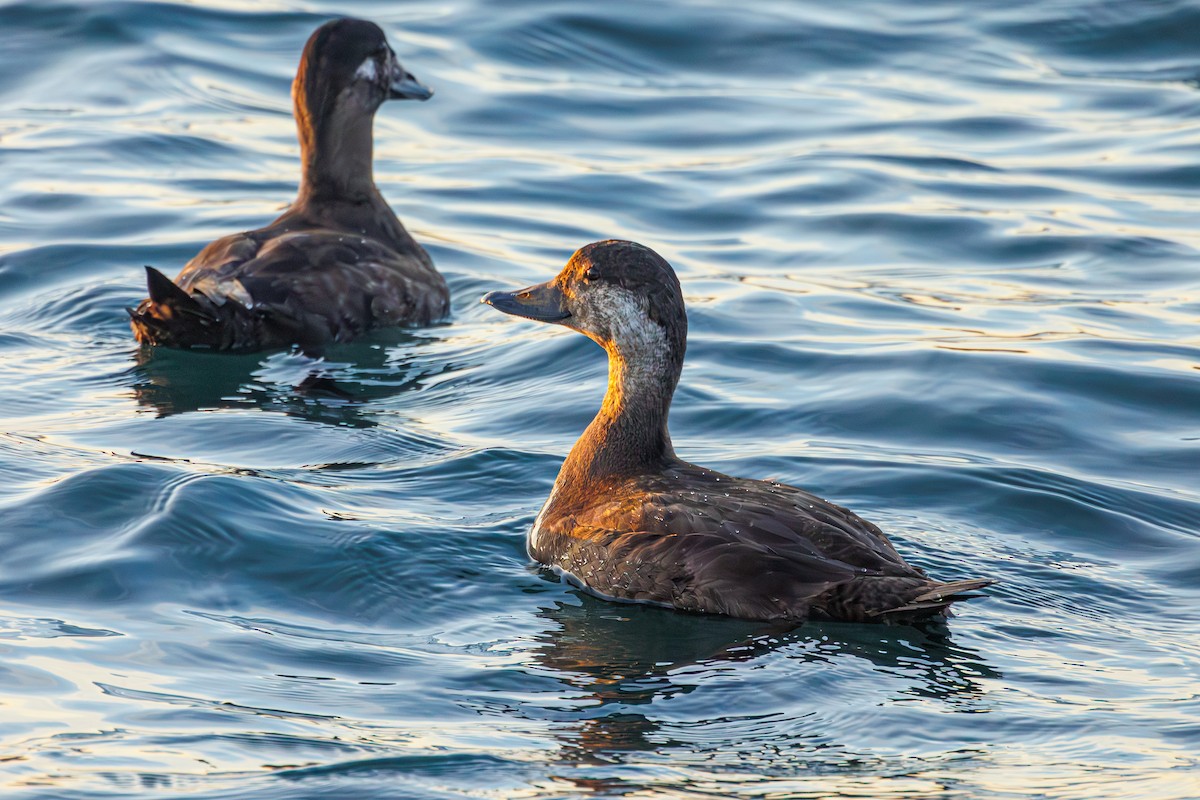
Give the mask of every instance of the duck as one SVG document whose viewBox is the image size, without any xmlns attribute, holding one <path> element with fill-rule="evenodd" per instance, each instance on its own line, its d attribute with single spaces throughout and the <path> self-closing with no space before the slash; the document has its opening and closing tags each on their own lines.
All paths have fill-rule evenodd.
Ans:
<svg viewBox="0 0 1200 800">
<path fill-rule="evenodd" d="M 679 280 L 669 263 L 652 249 L 631 241 L 605 240 L 578 249 L 554 279 L 517 291 L 490 291 L 481 301 L 507 314 L 570 328 L 597 342 L 608 355 L 608 384 L 601 407 L 563 463 L 551 491 L 527 536 L 528 555 L 575 585 L 606 599 L 662 606 L 684 611 L 795 625 L 809 620 L 909 623 L 945 618 L 953 602 L 979 596 L 975 591 L 991 584 L 991 579 L 935 580 L 905 560 L 878 527 L 847 509 L 800 488 L 776 482 L 734 477 L 684 461 L 676 455 L 668 429 L 668 415 L 684 362 L 688 321 Z"/>
<path fill-rule="evenodd" d="M 128 310 L 135 338 L 144 345 L 243 352 L 295 346 L 318 351 L 328 343 L 349 341 L 377 328 L 431 324 L 449 314 L 449 289 L 424 248 L 410 235 L 378 190 L 373 178 L 373 122 L 376 111 L 387 100 L 428 100 L 434 93 L 403 67 L 379 26 L 367 20 L 343 18 L 321 24 L 308 39 L 291 89 L 303 171 L 297 198 L 282 215 L 261 229 L 225 236 L 209 244 L 185 266 L 173 281 L 154 267 L 146 266 L 148 298 Z"/>
</svg>

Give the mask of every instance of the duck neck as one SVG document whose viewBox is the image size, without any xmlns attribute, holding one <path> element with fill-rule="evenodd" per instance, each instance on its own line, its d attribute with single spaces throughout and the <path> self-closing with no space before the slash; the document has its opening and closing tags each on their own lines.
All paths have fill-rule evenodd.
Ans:
<svg viewBox="0 0 1200 800">
<path fill-rule="evenodd" d="M 569 480 L 592 482 L 656 470 L 676 460 L 668 430 L 668 416 L 672 398 L 682 370 L 682 354 L 677 355 L 656 341 L 657 348 L 636 348 L 632 354 L 612 343 L 605 345 L 609 358 L 608 388 L 601 408 L 571 452 L 563 468 L 563 473 Z"/>
<path fill-rule="evenodd" d="M 373 178 L 373 130 L 374 110 L 357 107 L 353 100 L 338 98 L 313 108 L 303 89 L 294 92 L 294 103 L 301 152 L 302 178 L 299 194 L 300 201 L 319 201 L 325 199 L 354 202 L 370 202 L 379 196 Z"/>
</svg>

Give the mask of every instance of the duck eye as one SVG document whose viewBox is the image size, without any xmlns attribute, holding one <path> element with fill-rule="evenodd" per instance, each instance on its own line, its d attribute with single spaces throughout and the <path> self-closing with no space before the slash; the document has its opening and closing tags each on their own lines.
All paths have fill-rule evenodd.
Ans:
<svg viewBox="0 0 1200 800">
<path fill-rule="evenodd" d="M 594 267 L 590 267 L 583 273 L 583 278 L 585 282 L 589 282 L 598 278 L 599 274 L 598 270 Z"/>
</svg>

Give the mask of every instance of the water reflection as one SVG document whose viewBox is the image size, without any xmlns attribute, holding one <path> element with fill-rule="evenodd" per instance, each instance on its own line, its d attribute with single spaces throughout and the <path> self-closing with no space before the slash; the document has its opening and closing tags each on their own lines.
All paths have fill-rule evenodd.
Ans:
<svg viewBox="0 0 1200 800">
<path fill-rule="evenodd" d="M 565 724 L 557 730 L 559 764 L 588 774 L 555 775 L 589 791 L 635 790 L 627 779 L 602 768 L 672 754 L 687 761 L 751 769 L 758 760 L 790 752 L 798 770 L 815 761 L 837 766 L 873 757 L 855 752 L 835 735 L 838 719 L 856 701 L 797 687 L 778 705 L 730 703 L 725 693 L 720 708 L 701 700 L 694 700 L 695 720 L 651 709 L 675 708 L 655 704 L 708 687 L 738 664 L 758 661 L 773 653 L 789 660 L 784 665 L 755 665 L 781 669 L 780 680 L 790 685 L 821 677 L 803 665 L 826 664 L 841 672 L 867 661 L 888 704 L 919 698 L 969 713 L 990 709 L 983 682 L 1001 677 L 976 650 L 953 643 L 946 625 L 878 627 L 841 624 L 812 624 L 793 629 L 725 618 L 685 615 L 648 607 L 614 604 L 581 595 L 579 604 L 561 602 L 539 613 L 549 623 L 536 638 L 533 660 L 569 687 L 570 708 L 558 713 Z M 731 750 L 729 732 L 749 733 Z M 754 680 L 770 693 L 770 681 L 761 674 Z M 769 747 L 760 739 L 768 731 Z"/>
<path fill-rule="evenodd" d="M 329 424 L 350 427 L 373 427 L 379 423 L 363 411 L 374 401 L 420 388 L 429 378 L 454 368 L 445 362 L 434 367 L 421 362 L 411 346 L 416 337 L 393 348 L 375 344 L 357 344 L 336 349 L 325 358 L 314 358 L 296 351 L 269 355 L 212 353 L 141 347 L 135 352 L 131 375 L 133 396 L 139 405 L 161 418 L 187 412 L 237 408 L 256 408 Z"/>
</svg>

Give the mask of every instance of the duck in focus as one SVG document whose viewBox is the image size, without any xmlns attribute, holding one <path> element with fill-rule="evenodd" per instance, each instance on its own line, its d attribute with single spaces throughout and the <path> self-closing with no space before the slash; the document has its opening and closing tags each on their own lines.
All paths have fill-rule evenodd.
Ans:
<svg viewBox="0 0 1200 800">
<path fill-rule="evenodd" d="M 563 325 L 585 334 L 608 351 L 609 384 L 600 410 L 570 452 L 528 536 L 529 555 L 598 595 L 618 600 L 655 604 L 687 611 L 799 623 L 809 618 L 861 622 L 911 622 L 948 615 L 950 604 L 993 582 L 983 578 L 940 583 L 905 561 L 879 529 L 852 512 L 801 489 L 777 483 L 733 477 L 686 462 L 675 454 L 667 427 L 668 413 L 685 357 L 687 322 L 680 284 L 671 266 L 654 251 L 633 242 L 612 240 L 592 243 L 577 251 L 554 280 L 518 291 L 489 293 L 482 300 L 507 314 Z"/>
<path fill-rule="evenodd" d="M 427 100 L 433 93 L 402 67 L 379 26 L 364 20 L 338 19 L 318 27 L 305 46 L 292 90 L 301 153 L 302 177 L 298 196 L 284 214 L 264 228 L 217 239 L 193 258 L 173 281 L 152 267 L 146 267 L 149 297 L 129 312 L 135 336 L 141 343 L 181 348 L 247 351 L 298 345 L 307 348 L 348 341 L 374 328 L 430 324 L 449 313 L 449 290 L 424 249 L 411 237 L 379 192 L 373 180 L 373 122 L 376 111 L 385 100 Z"/>
</svg>

